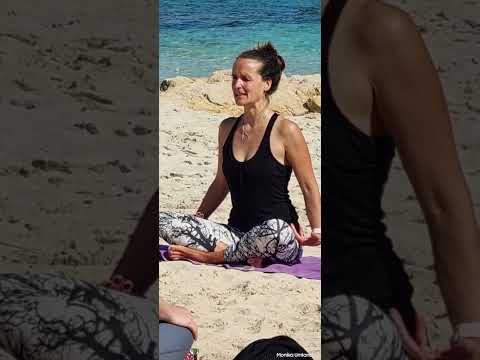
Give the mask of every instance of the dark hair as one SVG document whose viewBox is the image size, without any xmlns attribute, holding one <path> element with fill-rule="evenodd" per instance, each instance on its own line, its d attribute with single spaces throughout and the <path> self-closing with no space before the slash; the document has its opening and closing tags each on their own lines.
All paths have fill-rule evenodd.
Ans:
<svg viewBox="0 0 480 360">
<path fill-rule="evenodd" d="M 244 51 L 236 59 L 242 58 L 258 60 L 263 64 L 259 72 L 263 80 L 268 80 L 269 78 L 272 82 L 270 89 L 266 93 L 268 95 L 272 95 L 278 87 L 282 72 L 285 68 L 285 62 L 274 47 L 270 41 L 264 44 L 258 44 L 256 48 Z"/>
<path fill-rule="evenodd" d="M 299 355 L 303 357 L 309 356 L 306 350 L 294 340 L 292 338 L 285 336 L 278 336 L 268 339 L 262 339 L 255 341 L 242 350 L 233 360 L 249 360 L 253 359 L 258 360 L 273 360 L 278 359 L 278 353 L 286 353 L 294 355 Z"/>
</svg>

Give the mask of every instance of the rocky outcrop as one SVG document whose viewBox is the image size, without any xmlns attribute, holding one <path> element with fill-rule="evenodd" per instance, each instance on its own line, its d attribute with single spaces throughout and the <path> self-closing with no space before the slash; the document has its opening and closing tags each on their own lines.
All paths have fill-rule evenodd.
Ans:
<svg viewBox="0 0 480 360">
<path fill-rule="evenodd" d="M 243 109 L 235 104 L 232 94 L 230 70 L 221 70 L 214 72 L 209 78 L 195 78 L 179 77 L 163 80 L 160 86 L 160 96 L 170 99 L 180 106 L 184 106 L 190 109 L 220 113 L 226 113 L 236 115 L 242 112 Z M 273 110 L 292 116 L 303 115 L 310 112 L 320 113 L 320 86 L 321 82 L 319 73 L 314 75 L 305 75 L 283 76 L 278 89 L 271 99 L 271 103 Z"/>
</svg>

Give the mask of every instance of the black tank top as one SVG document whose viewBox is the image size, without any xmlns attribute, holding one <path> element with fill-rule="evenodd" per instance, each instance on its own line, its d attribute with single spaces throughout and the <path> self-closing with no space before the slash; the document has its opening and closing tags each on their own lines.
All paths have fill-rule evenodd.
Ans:
<svg viewBox="0 0 480 360">
<path fill-rule="evenodd" d="M 243 162 L 238 161 L 233 155 L 233 136 L 241 118 L 237 119 L 225 142 L 223 149 L 223 171 L 226 178 L 231 195 L 232 205 L 228 224 L 241 231 L 245 232 L 267 220 L 278 218 L 290 223 L 297 223 L 298 216 L 289 198 L 288 185 L 292 172 L 292 168 L 279 163 L 272 154 L 270 146 L 270 135 L 278 114 L 274 113 L 267 126 L 259 147 L 253 157 Z"/>
<path fill-rule="evenodd" d="M 322 17 L 322 95 L 322 220 L 322 298 L 343 294 L 359 295 L 386 309 L 395 305 L 409 322 L 412 316 L 410 299 L 413 291 L 399 258 L 393 252 L 391 241 L 386 237 L 386 228 L 383 222 L 384 215 L 381 204 L 385 184 L 387 180 L 395 150 L 393 139 L 389 137 L 378 137 L 365 134 L 345 117 L 334 101 L 331 90 L 328 71 L 329 49 L 337 22 L 347 0 L 331 0 L 327 6 Z"/>
</svg>

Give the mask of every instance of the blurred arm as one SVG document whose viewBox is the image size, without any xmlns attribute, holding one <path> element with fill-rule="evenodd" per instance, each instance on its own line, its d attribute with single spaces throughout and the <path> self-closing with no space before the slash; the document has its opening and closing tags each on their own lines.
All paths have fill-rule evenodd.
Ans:
<svg viewBox="0 0 480 360">
<path fill-rule="evenodd" d="M 372 62 L 370 72 L 374 92 L 375 108 L 388 133 L 393 136 L 405 169 L 412 183 L 427 221 L 432 244 L 438 280 L 452 323 L 468 321 L 480 321 L 480 288 L 478 280 L 480 273 L 480 236 L 473 209 L 471 197 L 468 191 L 455 146 L 448 111 L 441 84 L 427 50 L 414 24 L 406 15 L 395 9 L 391 9 L 388 15 L 377 20 L 376 28 L 369 41 Z"/>
<path fill-rule="evenodd" d="M 159 192 L 157 190 L 148 203 L 140 219 L 120 260 L 112 275 L 118 274 L 133 282 L 134 286 L 132 292 L 137 295 L 144 295 L 149 288 L 158 278 L 158 266 L 159 256 L 158 252 L 159 224 Z"/>
</svg>

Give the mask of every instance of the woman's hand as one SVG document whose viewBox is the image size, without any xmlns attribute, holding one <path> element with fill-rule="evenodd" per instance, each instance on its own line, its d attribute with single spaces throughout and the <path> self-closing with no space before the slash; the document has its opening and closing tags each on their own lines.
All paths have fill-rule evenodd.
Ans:
<svg viewBox="0 0 480 360">
<path fill-rule="evenodd" d="M 425 321 L 422 315 L 415 313 L 416 319 L 415 337 L 412 337 L 407 328 L 400 314 L 396 308 L 390 308 L 389 313 L 397 329 L 402 340 L 403 346 L 410 359 L 417 360 L 430 360 L 437 359 L 438 354 L 435 353 L 430 347 L 427 329 Z"/>
<path fill-rule="evenodd" d="M 457 342 L 452 344 L 450 349 L 443 351 L 437 359 L 442 360 L 480 360 L 480 338 L 466 338 L 460 340 Z"/>
<path fill-rule="evenodd" d="M 185 308 L 177 305 L 169 304 L 162 300 L 160 300 L 159 309 L 159 320 L 167 322 L 176 325 L 187 328 L 191 331 L 195 340 L 197 339 L 198 333 L 198 329 L 197 325 L 190 312 Z"/>
<path fill-rule="evenodd" d="M 309 236 L 310 237 L 304 239 L 303 243 L 299 243 L 303 246 L 319 246 L 321 243 L 321 239 L 320 235 L 313 233 Z"/>
<path fill-rule="evenodd" d="M 298 231 L 294 224 L 291 224 L 291 227 L 294 233 L 296 239 L 302 247 L 303 246 L 319 246 L 321 243 L 321 237 L 319 234 L 315 233 L 311 233 L 309 237 L 305 237 L 302 227 L 298 224 Z"/>
</svg>

